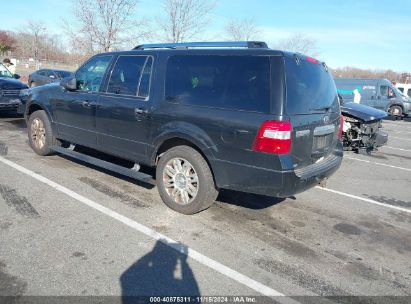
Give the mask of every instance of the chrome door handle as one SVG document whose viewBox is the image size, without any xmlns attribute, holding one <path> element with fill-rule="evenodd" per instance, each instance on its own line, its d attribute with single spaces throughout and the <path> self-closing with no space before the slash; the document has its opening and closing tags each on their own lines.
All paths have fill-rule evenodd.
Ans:
<svg viewBox="0 0 411 304">
<path fill-rule="evenodd" d="M 135 114 L 138 115 L 145 115 L 149 113 L 150 112 L 146 109 L 140 108 L 136 108 L 135 110 Z"/>
</svg>

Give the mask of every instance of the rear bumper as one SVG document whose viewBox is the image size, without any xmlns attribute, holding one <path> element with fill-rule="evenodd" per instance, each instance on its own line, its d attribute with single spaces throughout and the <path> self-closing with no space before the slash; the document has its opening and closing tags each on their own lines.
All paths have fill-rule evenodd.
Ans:
<svg viewBox="0 0 411 304">
<path fill-rule="evenodd" d="M 323 180 L 331 176 L 340 167 L 343 156 L 342 144 L 338 143 L 334 153 L 322 160 L 316 163 L 297 170 L 273 170 L 262 168 L 254 167 L 237 163 L 219 162 L 212 167 L 216 178 L 217 187 L 221 188 L 275 197 L 289 197 L 318 185 Z"/>
</svg>

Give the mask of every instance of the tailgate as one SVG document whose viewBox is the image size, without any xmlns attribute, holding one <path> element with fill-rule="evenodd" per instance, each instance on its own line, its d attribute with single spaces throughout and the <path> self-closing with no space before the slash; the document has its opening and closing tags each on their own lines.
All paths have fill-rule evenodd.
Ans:
<svg viewBox="0 0 411 304">
<path fill-rule="evenodd" d="M 337 93 L 333 78 L 327 67 L 322 63 L 312 58 L 298 55 L 285 57 L 286 93 L 287 98 L 285 113 L 289 118 L 293 127 L 291 152 L 296 169 L 318 162 L 330 155 L 333 151 L 338 141 L 338 133 L 340 118 L 340 111 Z"/>
</svg>

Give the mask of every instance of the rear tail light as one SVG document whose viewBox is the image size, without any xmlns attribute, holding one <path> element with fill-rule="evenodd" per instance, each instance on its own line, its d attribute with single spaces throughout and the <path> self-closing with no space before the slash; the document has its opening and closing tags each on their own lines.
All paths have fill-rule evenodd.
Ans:
<svg viewBox="0 0 411 304">
<path fill-rule="evenodd" d="M 341 141 L 342 139 L 343 132 L 343 128 L 344 120 L 343 115 L 340 115 L 340 122 L 338 132 L 338 137 Z"/>
<path fill-rule="evenodd" d="M 319 64 L 319 61 L 317 59 L 310 57 L 307 56 L 306 59 L 306 61 L 311 63 L 318 64 Z"/>
<path fill-rule="evenodd" d="M 279 154 L 285 154 L 290 152 L 291 142 L 291 133 L 292 127 L 290 122 L 276 121 L 267 121 L 263 123 L 258 132 L 253 146 L 253 151 L 259 152 Z"/>
</svg>

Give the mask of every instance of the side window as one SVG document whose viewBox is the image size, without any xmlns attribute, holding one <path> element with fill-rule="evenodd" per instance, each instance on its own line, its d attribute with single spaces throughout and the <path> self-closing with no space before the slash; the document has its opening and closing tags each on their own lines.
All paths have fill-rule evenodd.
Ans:
<svg viewBox="0 0 411 304">
<path fill-rule="evenodd" d="M 200 55 L 184 56 L 176 55 L 169 59 L 167 67 L 165 92 L 166 98 L 170 101 L 186 104 L 212 107 L 261 112 L 269 112 L 270 108 L 270 64 L 269 57 L 261 56 L 230 56 Z"/>
<path fill-rule="evenodd" d="M 149 96 L 151 77 L 153 63 L 153 59 L 152 57 L 148 57 L 143 71 L 141 77 L 138 90 L 138 96 L 141 97 L 145 98 Z"/>
<path fill-rule="evenodd" d="M 408 89 L 407 94 L 410 98 L 411 96 L 411 89 Z"/>
<path fill-rule="evenodd" d="M 53 71 L 49 70 L 44 70 L 44 75 L 45 77 L 54 78 L 52 79 L 56 78 Z"/>
<path fill-rule="evenodd" d="M 110 63 L 112 56 L 106 55 L 108 56 L 100 56 L 94 57 L 87 62 L 77 71 L 75 75 L 77 82 L 78 89 L 82 91 L 88 91 L 95 92 L 99 91 L 105 73 Z"/>
<path fill-rule="evenodd" d="M 403 94 L 404 92 L 404 88 L 402 87 L 398 87 L 398 90 L 402 92 Z"/>
<path fill-rule="evenodd" d="M 37 71 L 37 74 L 41 76 L 45 76 L 45 70 L 41 70 Z"/>
<path fill-rule="evenodd" d="M 388 96 L 388 86 L 383 85 L 381 86 L 380 87 L 380 93 L 381 97 L 383 97 L 387 98 Z"/>
<path fill-rule="evenodd" d="M 133 96 L 137 96 L 137 91 L 139 86 L 139 82 L 142 77 L 142 72 L 145 66 L 146 61 L 148 57 L 146 56 L 119 56 L 111 75 L 107 91 L 109 93 Z"/>
</svg>

